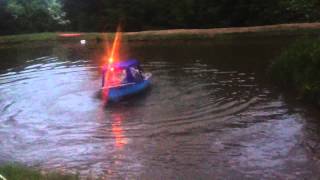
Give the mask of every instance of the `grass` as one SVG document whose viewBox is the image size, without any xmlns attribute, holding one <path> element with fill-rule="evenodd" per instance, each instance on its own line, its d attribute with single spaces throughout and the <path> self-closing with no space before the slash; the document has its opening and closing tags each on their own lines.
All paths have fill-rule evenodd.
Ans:
<svg viewBox="0 0 320 180">
<path fill-rule="evenodd" d="M 59 37 L 59 33 L 45 32 L 47 33 L 40 33 L 26 34 L 14 35 L 0 36 L 0 44 L 22 43 L 28 42 L 39 41 L 54 41 L 63 40 L 63 38 L 61 37 Z M 71 39 L 85 39 L 90 40 L 98 38 L 105 39 L 106 39 L 111 36 L 112 36 L 112 33 L 84 33 L 83 35 L 79 37 L 73 38 Z"/>
<path fill-rule="evenodd" d="M 297 91 L 301 97 L 314 103 L 320 105 L 320 38 L 304 38 L 300 39 L 281 54 L 274 62 L 271 66 L 270 72 L 273 79 L 281 86 L 286 88 L 293 89 Z"/>
<path fill-rule="evenodd" d="M 57 34 L 55 33 L 37 33 L 35 34 L 27 34 L 15 35 L 1 36 L 0 39 L 0 43 L 16 43 L 28 41 L 41 41 L 56 40 L 57 38 Z"/>
<path fill-rule="evenodd" d="M 245 38 L 249 36 L 268 36 L 291 35 L 297 35 L 315 33 L 319 34 L 320 30 L 320 23 L 303 23 L 299 24 L 285 24 L 265 26 L 251 27 L 222 28 L 210 29 L 184 29 L 166 30 L 152 31 L 132 32 L 124 33 L 124 39 L 128 41 L 153 41 L 157 40 L 161 41 L 170 40 L 195 40 L 210 39 L 221 40 L 237 38 Z M 12 35 L 4 36 L 0 36 L 0 45 L 3 44 L 16 43 L 38 41 L 54 41 L 67 39 L 69 38 L 65 38 L 59 37 L 59 33 L 36 33 L 32 34 Z M 70 38 L 71 39 L 76 39 L 97 40 L 101 41 L 109 39 L 113 37 L 114 33 L 96 33 L 82 33 L 80 37 Z"/>
<path fill-rule="evenodd" d="M 26 167 L 25 166 L 10 164 L 12 165 L 6 165 L 0 166 L 0 174 L 8 180 L 76 180 L 80 179 L 78 175 L 66 175 L 59 173 L 52 172 L 50 173 L 41 173 L 40 171 Z"/>
</svg>

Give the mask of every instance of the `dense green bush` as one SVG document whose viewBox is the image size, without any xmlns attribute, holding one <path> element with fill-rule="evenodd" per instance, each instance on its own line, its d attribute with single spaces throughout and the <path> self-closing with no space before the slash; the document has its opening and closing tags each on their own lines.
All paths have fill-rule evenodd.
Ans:
<svg viewBox="0 0 320 180">
<path fill-rule="evenodd" d="M 319 104 L 320 100 L 320 38 L 305 38 L 301 39 L 291 46 L 280 55 L 274 62 L 271 67 L 271 71 L 273 79 L 277 82 L 284 87 L 288 88 L 292 88 L 298 91 L 302 96 Z"/>
</svg>

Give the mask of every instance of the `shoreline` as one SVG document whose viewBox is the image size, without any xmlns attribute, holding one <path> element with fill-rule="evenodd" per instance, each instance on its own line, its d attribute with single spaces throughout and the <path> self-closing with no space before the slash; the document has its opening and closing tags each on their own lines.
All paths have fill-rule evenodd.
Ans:
<svg viewBox="0 0 320 180">
<path fill-rule="evenodd" d="M 249 35 L 247 36 L 272 35 L 276 35 L 289 34 L 296 35 L 314 33 L 320 33 L 320 22 L 318 23 L 305 23 L 287 24 L 267 25 L 263 26 L 241 27 L 222 28 L 202 29 L 181 29 L 159 30 L 155 30 L 135 32 L 124 32 L 123 35 L 124 40 L 129 41 L 143 41 L 166 40 L 194 40 L 228 38 L 236 36 Z M 59 34 L 62 33 L 75 33 L 73 32 L 43 32 L 45 33 L 22 34 L 16 35 L 12 35 L 0 36 L 0 45 L 3 44 L 19 43 L 39 41 L 53 41 L 79 39 L 93 40 L 97 40 L 102 41 L 107 40 L 113 37 L 114 33 L 108 32 L 93 32 L 85 33 L 80 31 L 81 35 L 77 37 L 60 37 Z"/>
<path fill-rule="evenodd" d="M 131 36 L 144 36 L 149 35 L 158 36 L 179 35 L 183 34 L 186 35 L 203 35 L 209 37 L 213 37 L 217 35 L 226 34 L 235 34 L 250 33 L 271 32 L 291 31 L 308 30 L 320 30 L 320 22 L 318 23 L 303 23 L 287 24 L 267 25 L 261 26 L 239 27 L 220 28 L 204 29 L 178 29 L 164 30 L 148 31 L 132 32 L 128 32 L 124 34 L 130 37 Z"/>
</svg>

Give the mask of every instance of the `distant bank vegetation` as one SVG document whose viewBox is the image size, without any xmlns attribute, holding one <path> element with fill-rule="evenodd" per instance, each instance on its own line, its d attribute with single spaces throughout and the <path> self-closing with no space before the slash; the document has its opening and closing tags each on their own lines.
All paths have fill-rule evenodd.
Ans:
<svg viewBox="0 0 320 180">
<path fill-rule="evenodd" d="M 290 23 L 313 22 L 320 21 L 320 0 L 269 0 L 265 1 L 249 0 L 27 0 L 0 0 L 0 35 L 28 33 L 43 32 L 65 31 L 88 32 L 99 32 L 114 31 L 117 25 L 121 22 L 125 31 L 157 30 L 162 29 L 189 29 L 227 27 L 252 26 L 271 24 Z"/>
<path fill-rule="evenodd" d="M 290 88 L 297 91 L 300 95 L 302 97 L 320 106 L 320 38 L 305 38 L 299 40 L 282 53 L 274 62 L 271 67 L 271 72 L 273 79 L 283 87 Z"/>
</svg>

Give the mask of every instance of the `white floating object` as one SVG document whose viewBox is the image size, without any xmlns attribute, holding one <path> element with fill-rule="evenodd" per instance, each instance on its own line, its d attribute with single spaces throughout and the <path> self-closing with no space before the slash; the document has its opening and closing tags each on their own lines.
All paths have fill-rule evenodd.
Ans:
<svg viewBox="0 0 320 180">
<path fill-rule="evenodd" d="M 80 44 L 84 45 L 85 43 L 86 45 L 86 40 L 80 40 Z"/>
</svg>

